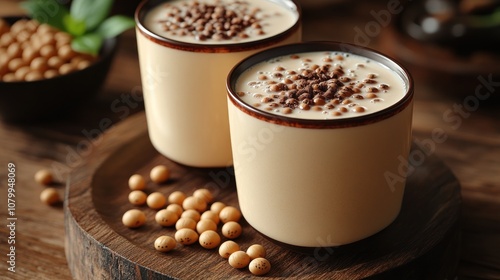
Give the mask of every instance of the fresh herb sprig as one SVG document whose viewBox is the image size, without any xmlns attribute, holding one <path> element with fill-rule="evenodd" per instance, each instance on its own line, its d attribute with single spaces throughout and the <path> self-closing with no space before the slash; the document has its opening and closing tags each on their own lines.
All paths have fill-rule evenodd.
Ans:
<svg viewBox="0 0 500 280">
<path fill-rule="evenodd" d="M 112 6 L 113 0 L 73 0 L 69 8 L 61 4 L 56 0 L 29 0 L 21 4 L 32 18 L 42 23 L 46 23 L 72 35 L 73 39 L 71 43 L 73 50 L 94 55 L 98 54 L 104 40 L 108 38 L 114 37 L 135 26 L 135 21 L 130 17 L 119 15 L 108 16 Z"/>
</svg>

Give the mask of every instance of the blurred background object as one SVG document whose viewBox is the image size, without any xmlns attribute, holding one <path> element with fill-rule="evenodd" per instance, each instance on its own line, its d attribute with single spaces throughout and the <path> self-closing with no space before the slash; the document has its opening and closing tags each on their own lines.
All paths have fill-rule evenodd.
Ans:
<svg viewBox="0 0 500 280">
<path fill-rule="evenodd" d="M 457 53 L 466 54 L 480 50 L 494 51 L 498 51 L 498 43 L 500 43 L 500 1 L 496 0 L 463 0 L 459 1 L 445 0 L 426 0 L 416 2 L 406 11 L 401 16 L 401 28 L 404 33 L 417 40 L 432 43 L 446 47 L 454 48 Z"/>
<path fill-rule="evenodd" d="M 442 94 L 451 94 L 461 97 L 473 94 L 479 83 L 478 79 L 481 75 L 492 81 L 500 81 L 500 47 L 500 1 L 496 0 L 422 0 L 418 1 L 408 1 L 405 8 L 398 14 L 393 22 L 382 32 L 378 47 L 382 50 L 402 61 L 408 66 L 416 78 L 431 84 Z M 497 100 L 500 93 L 493 93 L 491 100 Z"/>
</svg>

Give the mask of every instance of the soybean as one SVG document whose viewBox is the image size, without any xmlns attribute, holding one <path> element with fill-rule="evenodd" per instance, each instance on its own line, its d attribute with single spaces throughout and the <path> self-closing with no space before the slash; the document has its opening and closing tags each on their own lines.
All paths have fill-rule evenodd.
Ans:
<svg viewBox="0 0 500 280">
<path fill-rule="evenodd" d="M 178 230 L 185 228 L 192 229 L 192 230 L 196 229 L 197 222 L 191 218 L 187 217 L 181 217 L 183 218 L 179 218 L 175 225 L 175 228 Z"/>
<path fill-rule="evenodd" d="M 237 222 L 239 221 L 241 217 L 241 213 L 236 207 L 230 206 L 226 206 L 220 211 L 219 215 L 220 221 L 224 222 L 222 223 L 228 223 L 226 222 L 233 221 Z"/>
<path fill-rule="evenodd" d="M 220 219 L 218 213 L 215 212 L 211 210 L 207 210 L 201 214 L 200 220 L 207 219 L 209 219 L 213 221 L 216 225 L 219 224 Z"/>
<path fill-rule="evenodd" d="M 199 234 L 209 230 L 213 230 L 213 231 L 217 230 L 217 226 L 212 220 L 206 219 L 202 219 L 204 220 L 200 220 L 196 225 L 196 229 Z"/>
<path fill-rule="evenodd" d="M 253 244 L 248 248 L 246 252 L 250 257 L 252 259 L 261 258 L 265 258 L 266 256 L 266 251 L 264 247 L 262 245 L 258 244 Z"/>
<path fill-rule="evenodd" d="M 179 229 L 175 234 L 175 240 L 179 243 L 185 245 L 190 245 L 198 241 L 199 236 L 194 230 L 187 228 L 181 228 L 183 229 Z"/>
<path fill-rule="evenodd" d="M 175 249 L 176 245 L 177 244 L 175 239 L 169 236 L 161 236 L 157 238 L 154 243 L 154 246 L 157 251 L 164 252 L 168 252 L 174 249 Z"/>
<path fill-rule="evenodd" d="M 146 202 L 147 198 L 147 194 L 140 190 L 135 190 L 131 192 L 130 192 L 128 196 L 128 199 L 130 203 L 137 206 L 144 205 Z"/>
<path fill-rule="evenodd" d="M 196 210 L 199 212 L 203 212 L 207 209 L 207 205 L 206 201 L 198 197 L 193 196 L 189 196 L 185 198 L 182 204 L 182 205 L 185 210 L 192 209 Z"/>
<path fill-rule="evenodd" d="M 270 271 L 271 267 L 271 265 L 269 261 L 267 259 L 259 257 L 252 260 L 249 264 L 249 271 L 253 274 L 258 276 L 266 274 Z"/>
<path fill-rule="evenodd" d="M 126 211 L 122 217 L 122 223 L 126 226 L 130 228 L 136 228 L 141 226 L 145 224 L 146 220 L 146 215 L 141 210 L 137 209 L 132 209 L 127 211 Z"/>
<path fill-rule="evenodd" d="M 166 209 L 162 209 L 155 214 L 155 220 L 159 225 L 164 226 L 166 227 L 175 225 L 179 218 L 177 214 L 173 212 Z"/>
<path fill-rule="evenodd" d="M 228 240 L 221 244 L 219 248 L 219 255 L 222 257 L 227 259 L 233 253 L 240 250 L 240 246 L 235 242 L 231 240 Z"/>
<path fill-rule="evenodd" d="M 221 238 L 217 232 L 213 230 L 208 230 L 203 232 L 202 232 L 199 237 L 199 242 L 201 246 L 207 249 L 213 249 L 220 245 L 221 239 Z"/>
<path fill-rule="evenodd" d="M 183 210 L 181 206 L 177 204 L 171 204 L 167 206 L 166 209 L 177 214 L 179 216 L 181 216 L 183 212 Z"/>
<path fill-rule="evenodd" d="M 218 214 L 219 214 L 221 210 L 225 207 L 227 206 L 223 203 L 221 202 L 215 202 L 211 204 L 210 210 Z"/>
<path fill-rule="evenodd" d="M 37 183 L 44 185 L 49 185 L 53 183 L 53 176 L 51 171 L 46 169 L 41 169 L 35 173 L 34 178 Z"/>
<path fill-rule="evenodd" d="M 186 197 L 186 195 L 184 192 L 180 191 L 173 191 L 168 197 L 168 202 L 172 204 L 175 204 L 182 205 L 183 202 Z"/>
<path fill-rule="evenodd" d="M 250 262 L 250 257 L 243 251 L 238 251 L 234 252 L 229 256 L 228 261 L 231 266 L 238 269 L 246 267 Z"/>
<path fill-rule="evenodd" d="M 47 188 L 43 190 L 40 195 L 40 200 L 44 203 L 52 206 L 57 204 L 61 202 L 61 198 L 60 198 L 59 194 L 55 188 Z"/>
<path fill-rule="evenodd" d="M 128 185 L 131 190 L 144 190 L 146 186 L 146 184 L 145 180 L 143 176 L 139 174 L 135 174 L 131 176 L 128 181 Z"/>
<path fill-rule="evenodd" d="M 162 193 L 158 192 L 154 192 L 150 194 L 149 194 L 147 198 L 146 202 L 149 207 L 153 209 L 159 209 L 165 206 L 166 202 L 166 198 Z"/>
<path fill-rule="evenodd" d="M 213 194 L 207 189 L 203 188 L 202 189 L 198 189 L 194 191 L 193 196 L 197 197 L 201 199 L 205 200 L 206 203 L 210 203 L 213 202 L 214 196 L 213 198 Z"/>
<path fill-rule="evenodd" d="M 199 212 L 193 209 L 190 209 L 183 211 L 180 217 L 186 217 L 191 218 L 197 222 L 200 221 L 201 216 Z"/>
<path fill-rule="evenodd" d="M 223 225 L 221 230 L 223 235 L 228 238 L 230 239 L 234 239 L 238 237 L 242 234 L 242 228 L 240 224 L 231 220 Z"/>
<path fill-rule="evenodd" d="M 169 179 L 170 175 L 170 170 L 167 166 L 163 165 L 159 165 L 152 168 L 152 170 L 150 172 L 150 177 L 152 181 L 159 184 L 159 183 L 163 183 L 167 181 Z"/>
</svg>

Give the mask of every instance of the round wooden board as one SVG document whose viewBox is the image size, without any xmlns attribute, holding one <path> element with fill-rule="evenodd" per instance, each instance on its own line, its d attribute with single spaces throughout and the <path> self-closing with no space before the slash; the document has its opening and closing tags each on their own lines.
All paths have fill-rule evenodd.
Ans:
<svg viewBox="0 0 500 280">
<path fill-rule="evenodd" d="M 143 113 L 139 113 L 119 124 L 94 141 L 93 149 L 84 166 L 73 173 L 67 186 L 65 205 L 66 243 L 66 255 L 70 268 L 75 279 L 236 279 L 252 277 L 247 269 L 234 269 L 219 255 L 217 250 L 207 250 L 196 244 L 189 246 L 178 245 L 176 250 L 166 253 L 157 252 L 152 244 L 159 235 L 174 235 L 176 229 L 160 227 L 154 220 L 155 211 L 145 207 L 134 207 L 128 201 L 128 178 L 136 172 L 147 177 L 151 168 L 158 164 L 166 164 L 173 172 L 169 181 L 160 185 L 148 181 L 147 192 L 159 191 L 167 195 L 178 189 L 190 195 L 197 188 L 207 187 L 216 194 L 216 199 L 228 205 L 238 206 L 232 169 L 205 169 L 191 168 L 177 164 L 160 155 L 152 146 L 147 135 L 146 120 Z M 235 240 L 243 250 L 256 243 L 262 244 L 267 250 L 272 267 L 270 273 L 260 278 L 279 279 L 294 277 L 302 279 L 357 279 L 361 278 L 384 279 L 453 279 L 458 261 L 460 236 L 458 222 L 460 203 L 460 185 L 446 166 L 435 156 L 431 155 L 424 158 L 423 163 L 415 167 L 415 171 L 409 176 L 402 209 L 397 219 L 388 227 L 374 236 L 349 245 L 332 248 L 317 248 L 306 253 L 283 247 L 263 237 L 242 220 L 243 235 Z M 147 224 L 137 229 L 129 229 L 122 225 L 121 218 L 124 212 L 133 208 L 140 208 L 147 213 Z M 416 145 L 412 151 L 420 151 Z"/>
</svg>

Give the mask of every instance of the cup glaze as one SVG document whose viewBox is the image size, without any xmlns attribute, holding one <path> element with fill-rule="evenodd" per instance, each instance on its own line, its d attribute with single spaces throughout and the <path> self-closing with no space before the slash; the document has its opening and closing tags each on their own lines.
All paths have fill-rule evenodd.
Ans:
<svg viewBox="0 0 500 280">
<path fill-rule="evenodd" d="M 307 42 L 269 49 L 246 58 L 234 67 L 227 77 L 228 105 L 235 174 L 239 204 L 243 215 L 250 225 L 269 238 L 288 245 L 303 247 L 319 247 L 343 245 L 363 239 L 376 233 L 389 225 L 399 215 L 407 175 L 400 172 L 408 157 L 411 145 L 411 130 L 414 86 L 411 75 L 401 66 L 383 54 L 360 46 L 335 42 Z M 389 68 L 402 79 L 406 87 L 403 97 L 396 103 L 380 111 L 360 116 L 330 120 L 293 118 L 259 109 L 244 102 L 238 95 L 236 85 L 239 76 L 255 64 L 278 57 L 304 52 L 333 52 L 338 51 L 351 53 L 379 62 Z M 397 174 L 398 180 L 388 181 L 387 174 Z"/>
<path fill-rule="evenodd" d="M 301 9 L 293 0 L 280 0 L 275 2 L 285 6 L 298 17 L 296 23 L 285 31 L 274 36 L 263 39 L 241 43 L 199 44 L 178 41 L 153 33 L 145 26 L 144 21 L 148 11 L 160 4 L 170 1 L 143 1 L 138 7 L 135 14 L 137 41 L 149 136 L 154 147 L 162 154 L 172 160 L 185 165 L 197 167 L 223 167 L 232 165 L 232 158 L 225 92 L 225 79 L 228 73 L 235 64 L 244 58 L 261 50 L 279 45 L 301 41 Z"/>
</svg>

